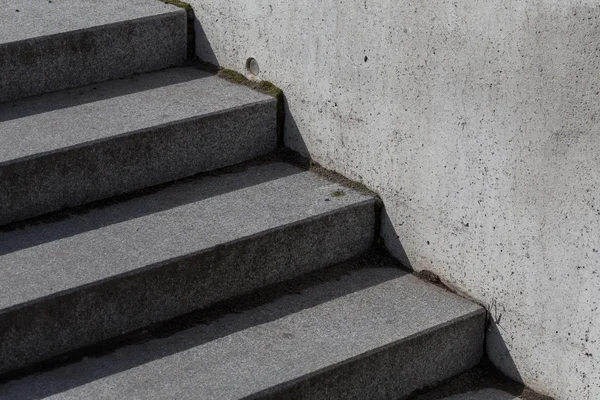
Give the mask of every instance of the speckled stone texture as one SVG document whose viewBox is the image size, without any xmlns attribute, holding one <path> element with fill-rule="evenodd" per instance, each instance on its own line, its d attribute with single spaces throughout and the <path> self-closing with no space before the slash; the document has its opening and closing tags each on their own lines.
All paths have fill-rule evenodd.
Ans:
<svg viewBox="0 0 600 400">
<path fill-rule="evenodd" d="M 442 400 L 518 400 L 522 397 L 516 397 L 510 394 L 499 390 L 493 389 L 485 389 L 474 392 L 471 392 L 457 395 L 445 398 Z"/>
<path fill-rule="evenodd" d="M 0 102 L 130 75 L 134 73 L 149 71 L 181 64 L 186 59 L 187 33 L 187 16 L 185 10 L 154 0 L 80 0 L 76 1 L 64 0 L 42 1 L 18 0 L 2 0 L 0 7 Z"/>
<path fill-rule="evenodd" d="M 232 83 L 193 68 L 173 68 L 167 70 L 31 98 L 0 105 L 0 225 L 131 191 L 248 160 L 275 150 L 277 142 L 276 119 L 276 99 Z"/>
<path fill-rule="evenodd" d="M 51 371 L 0 386 L 0 395 L 12 400 L 37 399 L 154 399 L 158 400 L 237 399 L 270 399 L 385 400 L 401 398 L 414 390 L 452 376 L 476 364 L 482 355 L 485 311 L 479 306 L 395 268 L 380 266 L 352 272 L 340 278 L 311 287 L 298 294 L 291 294 L 240 314 L 229 314 L 207 325 L 201 325 L 170 336 L 123 348 L 100 358 L 92 358 Z"/>
<path fill-rule="evenodd" d="M 375 220 L 375 200 L 284 163 L 269 163 L 228 174 L 209 175 L 167 187 L 155 193 L 75 215 L 63 221 L 36 224 L 0 234 L 0 373 L 15 369 L 43 359 L 206 306 L 215 302 L 346 260 L 367 250 L 373 244 Z M 338 190 L 345 191 L 341 198 L 331 195 Z"/>
</svg>

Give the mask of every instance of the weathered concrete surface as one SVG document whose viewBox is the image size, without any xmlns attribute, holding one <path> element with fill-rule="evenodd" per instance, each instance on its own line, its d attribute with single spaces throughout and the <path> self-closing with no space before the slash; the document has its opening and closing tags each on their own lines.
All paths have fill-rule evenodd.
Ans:
<svg viewBox="0 0 600 400">
<path fill-rule="evenodd" d="M 212 323 L 191 328 L 171 336 L 124 348 L 100 358 L 90 358 L 75 364 L 0 386 L 0 398 L 14 400 L 37 399 L 265 399 L 378 399 L 385 400 L 399 398 L 416 389 L 452 376 L 476 364 L 482 355 L 485 312 L 481 307 L 395 268 L 366 268 L 282 298 L 242 313 L 225 315 Z"/>
<path fill-rule="evenodd" d="M 274 163 L 249 168 L 245 171 L 204 177 L 171 186 L 151 194 L 72 216 L 62 221 L 39 223 L 0 234 L 0 374 L 17 368 L 207 306 L 213 303 L 355 257 L 370 248 L 374 239 L 375 199 L 284 163 Z M 343 189 L 345 196 L 333 197 L 331 193 Z"/>
<path fill-rule="evenodd" d="M 165 70 L 29 98 L 0 105 L 0 224 L 7 223 L 82 204 L 241 162 L 273 151 L 277 144 L 276 99 L 193 68 L 172 68 Z"/>
<path fill-rule="evenodd" d="M 496 366 L 536 390 L 563 399 L 600 398 L 600 327 L 598 323 L 600 238 L 600 78 L 600 7 L 584 0 L 528 0 L 519 2 L 467 1 L 341 1 L 191 0 L 197 14 L 197 54 L 203 58 L 240 71 L 248 57 L 255 57 L 262 69 L 259 76 L 272 81 L 285 91 L 289 110 L 286 126 L 286 145 L 309 154 L 317 161 L 380 192 L 390 219 L 383 227 L 387 245 L 401 256 L 398 239 L 415 269 L 432 269 L 448 283 L 489 306 L 495 322 L 486 345 Z"/>
<path fill-rule="evenodd" d="M 76 1 L 64 0 L 42 1 L 20 0 L 1 0 L 0 5 L 0 102 L 129 75 L 180 64 L 186 59 L 187 33 L 187 15 L 183 9 L 154 0 L 80 0 Z"/>
</svg>

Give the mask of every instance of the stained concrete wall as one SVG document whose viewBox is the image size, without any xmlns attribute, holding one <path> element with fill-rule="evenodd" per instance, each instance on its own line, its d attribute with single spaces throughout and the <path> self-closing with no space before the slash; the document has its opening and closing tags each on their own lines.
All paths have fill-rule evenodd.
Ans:
<svg viewBox="0 0 600 400">
<path fill-rule="evenodd" d="M 261 69 L 260 77 L 272 81 L 285 90 L 288 104 L 285 137 L 288 146 L 308 154 L 327 167 L 361 181 L 382 194 L 388 216 L 382 230 L 389 248 L 402 259 L 406 255 L 414 269 L 429 269 L 441 275 L 446 283 L 489 306 L 494 320 L 486 343 L 493 362 L 507 373 L 539 391 L 563 399 L 600 399 L 600 281 L 599 262 L 600 238 L 600 8 L 597 2 L 578 0 L 451 0 L 294 0 L 190 0 L 197 13 L 197 53 L 201 58 L 241 71 L 248 56 L 257 58 Z"/>
</svg>

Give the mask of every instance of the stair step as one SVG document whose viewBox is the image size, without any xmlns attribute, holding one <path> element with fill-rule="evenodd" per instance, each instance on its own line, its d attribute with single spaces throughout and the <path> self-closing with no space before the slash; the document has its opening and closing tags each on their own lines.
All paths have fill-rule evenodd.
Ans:
<svg viewBox="0 0 600 400">
<path fill-rule="evenodd" d="M 187 36 L 187 15 L 185 10 L 156 0 L 76 0 L 33 1 L 29 0 L 3 0 L 0 12 L 0 102 L 126 76 L 139 72 L 144 72 L 182 64 L 186 58 Z"/>
<path fill-rule="evenodd" d="M 23 227 L 0 233 L 0 374 L 209 305 L 215 302 L 354 257 L 370 247 L 374 239 L 375 199 L 343 187 L 314 174 L 282 162 L 271 162 L 224 174 L 211 174 L 168 186 L 150 194 L 74 215 L 62 220 Z"/>
<path fill-rule="evenodd" d="M 274 150 L 277 143 L 276 118 L 276 99 L 191 67 L 177 67 L 166 70 L 30 98 L 0 105 L 0 225 L 117 195 L 245 161 Z"/>
<path fill-rule="evenodd" d="M 205 325 L 199 325 L 173 334 L 126 346 L 97 358 L 90 358 L 0 386 L 0 398 L 21 399 L 214 399 L 399 399 L 413 391 L 451 377 L 477 364 L 482 355 L 485 311 L 479 306 L 384 263 L 366 263 L 365 268 L 342 273 L 340 277 L 304 289 L 298 294 L 287 295 L 237 314 L 228 314 Z"/>
</svg>

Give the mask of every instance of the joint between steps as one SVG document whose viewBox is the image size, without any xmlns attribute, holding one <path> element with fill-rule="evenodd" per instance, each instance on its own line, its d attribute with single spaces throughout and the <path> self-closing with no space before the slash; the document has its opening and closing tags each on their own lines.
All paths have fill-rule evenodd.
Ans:
<svg viewBox="0 0 600 400">
<path fill-rule="evenodd" d="M 192 60 L 195 56 L 195 16 L 193 8 L 189 3 L 177 0 L 160 0 L 161 2 L 175 6 L 184 9 L 187 13 L 187 56 L 188 60 Z"/>
</svg>

